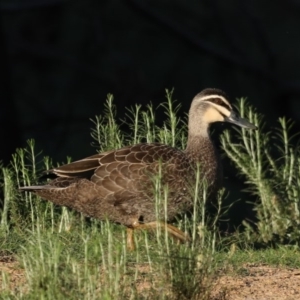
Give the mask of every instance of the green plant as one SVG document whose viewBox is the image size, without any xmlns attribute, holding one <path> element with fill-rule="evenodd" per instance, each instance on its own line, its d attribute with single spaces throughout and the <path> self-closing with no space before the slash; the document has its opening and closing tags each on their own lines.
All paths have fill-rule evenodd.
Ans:
<svg viewBox="0 0 300 300">
<path fill-rule="evenodd" d="M 299 216 L 300 168 L 300 152 L 298 148 L 292 145 L 292 137 L 290 137 L 290 131 L 293 123 L 283 118 L 279 118 L 279 127 L 272 131 L 265 131 L 266 126 L 263 120 L 263 116 L 259 115 L 253 107 L 249 106 L 245 99 L 241 99 L 238 109 L 241 115 L 245 117 L 258 126 L 258 131 L 247 131 L 243 129 L 235 129 L 235 135 L 228 131 L 225 131 L 221 138 L 223 148 L 228 156 L 233 162 L 241 174 L 245 176 L 248 187 L 247 191 L 257 196 L 258 200 L 254 206 L 257 218 L 257 222 L 254 227 L 245 221 L 244 223 L 249 240 L 253 239 L 264 243 L 280 241 L 283 242 L 298 242 L 300 237 L 299 230 L 299 226 L 300 220 Z"/>
</svg>

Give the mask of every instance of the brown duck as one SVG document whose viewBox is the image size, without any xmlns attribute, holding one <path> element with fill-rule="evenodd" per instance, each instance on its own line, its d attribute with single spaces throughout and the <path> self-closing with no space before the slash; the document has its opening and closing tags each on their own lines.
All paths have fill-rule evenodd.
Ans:
<svg viewBox="0 0 300 300">
<path fill-rule="evenodd" d="M 163 224 L 171 235 L 181 241 L 185 241 L 189 238 L 179 229 L 167 223 L 172 221 L 176 216 L 189 211 L 193 208 L 193 190 L 195 186 L 197 166 L 200 166 L 201 180 L 206 182 L 210 194 L 214 194 L 221 186 L 222 176 L 222 171 L 218 155 L 209 135 L 210 124 L 217 122 L 229 122 L 248 129 L 257 129 L 254 125 L 236 115 L 227 99 L 226 95 L 222 90 L 209 88 L 202 91 L 194 97 L 189 111 L 188 134 L 187 146 L 184 151 L 159 143 L 143 143 L 94 155 L 47 171 L 48 174 L 53 174 L 57 177 L 45 185 L 21 187 L 20 190 L 33 192 L 45 199 L 49 200 L 58 205 L 66 206 L 76 210 L 87 216 L 120 223 L 127 227 L 127 245 L 128 249 L 134 249 L 133 236 L 133 229 L 150 229 Z M 157 193 L 164 193 L 167 189 L 167 204 L 157 208 Z"/>
</svg>

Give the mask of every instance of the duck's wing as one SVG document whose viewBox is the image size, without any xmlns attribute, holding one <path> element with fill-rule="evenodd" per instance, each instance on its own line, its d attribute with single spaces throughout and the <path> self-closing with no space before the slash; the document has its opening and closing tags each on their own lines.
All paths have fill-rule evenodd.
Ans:
<svg viewBox="0 0 300 300">
<path fill-rule="evenodd" d="M 99 165 L 91 178 L 91 181 L 116 195 L 121 193 L 120 198 L 126 198 L 124 194 L 135 194 L 147 192 L 148 188 L 153 191 L 154 176 L 159 176 L 163 183 L 169 183 L 174 181 L 174 176 L 176 176 L 176 169 L 178 165 L 177 161 L 184 156 L 183 152 L 172 147 L 162 144 L 140 144 L 114 151 L 107 154 L 99 159 Z"/>
<path fill-rule="evenodd" d="M 158 171 L 160 166 L 168 163 L 168 168 L 172 168 L 174 165 L 174 159 L 183 154 L 182 152 L 172 147 L 158 143 L 145 144 L 145 143 L 132 146 L 127 146 L 117 150 L 113 150 L 94 155 L 47 171 L 48 174 L 54 174 L 59 177 L 72 177 L 87 178 L 98 185 L 109 187 L 115 191 L 122 187 L 124 189 L 130 189 L 130 187 L 137 186 L 140 181 L 142 185 L 147 176 L 147 173 L 152 174 Z"/>
<path fill-rule="evenodd" d="M 101 153 L 55 168 L 45 171 L 49 174 L 54 174 L 60 177 L 80 177 L 91 171 L 95 172 L 99 167 L 104 165 L 108 167 L 112 164 L 117 164 L 122 162 L 130 164 L 147 165 L 157 161 L 165 162 L 170 160 L 173 152 L 179 151 L 164 144 L 156 143 L 149 144 L 139 144 L 132 146 L 127 146 L 117 150 L 113 150 Z"/>
<path fill-rule="evenodd" d="M 107 152 L 96 154 L 83 159 L 66 164 L 63 165 L 43 172 L 49 175 L 50 174 L 54 174 L 59 177 L 87 177 L 87 175 L 92 174 L 93 174 L 96 169 L 101 165 L 100 163 L 100 159 L 114 152 L 115 151 L 107 151 Z"/>
</svg>

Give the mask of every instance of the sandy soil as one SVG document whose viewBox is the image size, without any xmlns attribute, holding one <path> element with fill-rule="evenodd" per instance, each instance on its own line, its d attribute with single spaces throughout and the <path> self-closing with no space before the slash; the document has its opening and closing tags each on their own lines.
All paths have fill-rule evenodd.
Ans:
<svg viewBox="0 0 300 300">
<path fill-rule="evenodd" d="M 3 290 L 18 291 L 22 290 L 20 291 L 26 292 L 27 285 L 26 284 L 26 279 L 24 269 L 20 268 L 18 263 L 10 256 L 1 256 L 0 259 L 0 297 L 1 295 L 1 291 Z"/>
<path fill-rule="evenodd" d="M 239 275 L 232 273 L 234 275 L 220 274 L 212 291 L 211 300 L 271 300 L 275 299 L 284 300 L 295 300 L 300 299 L 300 269 L 296 269 L 272 267 L 267 265 L 247 264 L 238 271 Z M 18 263 L 14 261 L 12 257 L 0 257 L 0 295 L 3 288 L 13 290 L 21 290 L 26 293 L 26 279 L 24 270 L 19 267 Z"/>
<path fill-rule="evenodd" d="M 246 264 L 239 272 L 240 275 L 220 275 L 219 279 L 214 288 L 213 292 L 212 299 L 219 300 L 269 300 L 273 299 L 284 300 L 295 300 L 300 299 L 300 269 L 279 268 L 266 265 Z"/>
</svg>

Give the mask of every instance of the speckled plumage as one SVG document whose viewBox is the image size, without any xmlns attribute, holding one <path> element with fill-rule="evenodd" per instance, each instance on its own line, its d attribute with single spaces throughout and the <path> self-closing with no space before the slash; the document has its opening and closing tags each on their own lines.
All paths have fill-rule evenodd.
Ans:
<svg viewBox="0 0 300 300">
<path fill-rule="evenodd" d="M 101 219 L 107 219 L 124 225 L 128 227 L 135 227 L 139 224 L 147 224 L 157 220 L 167 222 L 172 221 L 176 215 L 189 211 L 193 206 L 193 188 L 195 184 L 197 165 L 200 165 L 201 181 L 206 180 L 211 195 L 220 188 L 222 179 L 222 170 L 218 154 L 210 138 L 208 130 L 211 123 L 218 121 L 225 121 L 234 123 L 240 126 L 254 129 L 253 125 L 235 115 L 233 120 L 231 107 L 225 97 L 225 93 L 216 89 L 206 89 L 197 95 L 192 103 L 189 115 L 189 135 L 186 149 L 182 151 L 169 146 L 157 143 L 128 146 L 123 148 L 98 154 L 48 171 L 48 173 L 56 174 L 57 178 L 42 186 L 24 187 L 20 190 L 29 190 L 54 203 L 72 208 L 88 216 Z M 156 190 L 163 194 L 163 187 L 167 186 L 168 191 L 167 214 L 162 206 L 157 213 L 155 195 L 155 185 L 159 182 L 162 186 Z"/>
<path fill-rule="evenodd" d="M 117 150 L 95 155 L 84 160 L 75 162 L 50 171 L 59 176 L 41 189 L 35 190 L 38 195 L 59 205 L 63 205 L 79 211 L 88 216 L 103 219 L 107 218 L 130 227 L 135 219 L 141 220 L 145 223 L 157 220 L 155 205 L 154 184 L 160 168 L 162 173 L 161 183 L 168 186 L 168 204 L 167 209 L 168 221 L 172 221 L 176 215 L 191 209 L 193 201 L 189 189 L 196 167 L 194 163 L 194 153 L 187 153 L 162 144 L 155 143 L 130 146 Z M 209 151 L 210 159 L 203 163 L 209 171 L 208 180 L 212 183 L 222 176 L 218 171 L 218 165 L 215 151 Z M 92 176 L 84 178 L 87 174 L 81 173 L 82 164 L 88 164 L 89 171 L 95 170 Z M 212 148 L 210 141 L 203 140 L 201 144 L 207 148 Z M 164 212 L 162 211 L 159 219 L 164 220 Z"/>
</svg>

